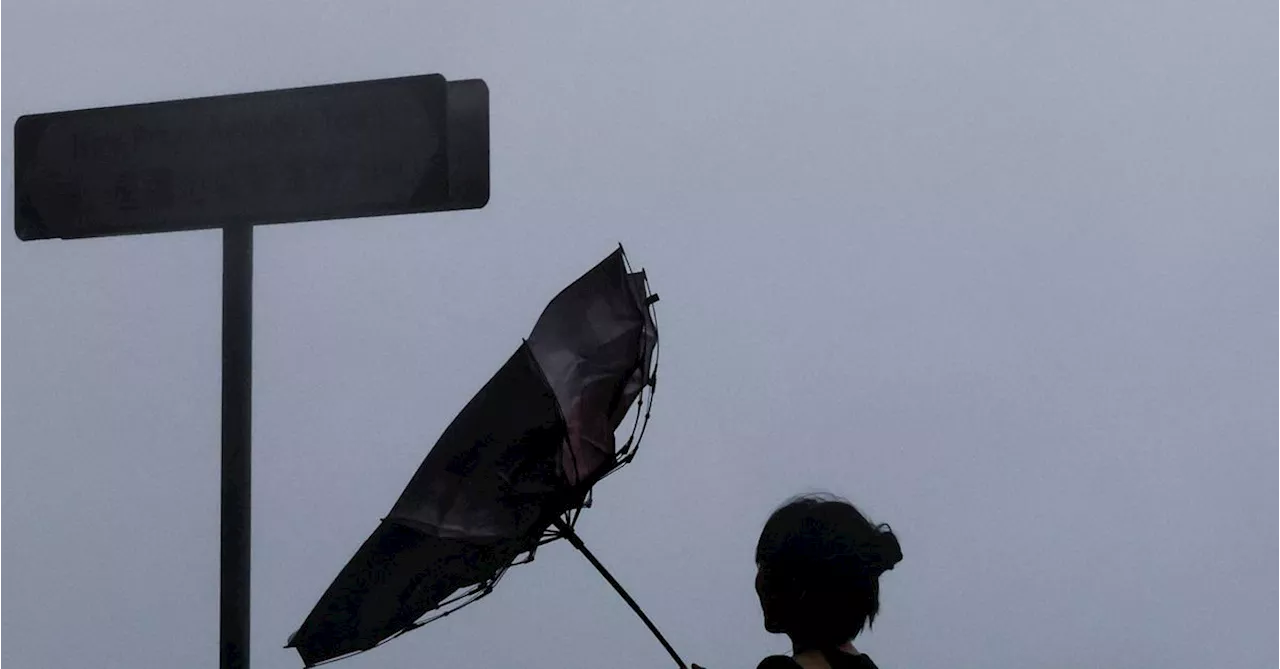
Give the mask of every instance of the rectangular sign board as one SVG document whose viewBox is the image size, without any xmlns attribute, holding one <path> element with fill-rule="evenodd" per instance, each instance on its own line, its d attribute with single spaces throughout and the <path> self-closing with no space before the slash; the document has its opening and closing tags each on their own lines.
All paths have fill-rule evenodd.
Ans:
<svg viewBox="0 0 1280 669">
<path fill-rule="evenodd" d="M 480 208 L 489 200 L 489 92 L 483 80 L 448 81 L 441 75 L 418 76 L 22 116 L 14 125 L 15 232 L 20 239 L 76 238 L 217 228 L 230 224 L 265 224 Z"/>
</svg>

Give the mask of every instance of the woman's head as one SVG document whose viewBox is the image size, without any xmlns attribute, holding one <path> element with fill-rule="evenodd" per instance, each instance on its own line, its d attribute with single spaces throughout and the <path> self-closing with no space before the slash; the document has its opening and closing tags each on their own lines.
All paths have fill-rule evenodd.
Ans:
<svg viewBox="0 0 1280 669">
<path fill-rule="evenodd" d="M 879 608 L 878 577 L 903 559 L 900 544 L 887 525 L 875 526 L 847 501 L 830 496 L 806 495 L 792 500 L 775 511 L 765 524 L 756 549 L 757 576 L 756 583 L 768 632 L 787 633 L 797 647 L 833 648 L 850 640 L 873 621 Z"/>
</svg>

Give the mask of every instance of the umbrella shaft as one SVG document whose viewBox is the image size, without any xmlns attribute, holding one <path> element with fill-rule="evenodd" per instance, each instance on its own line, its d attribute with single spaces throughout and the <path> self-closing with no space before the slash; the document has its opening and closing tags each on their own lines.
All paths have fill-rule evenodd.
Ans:
<svg viewBox="0 0 1280 669">
<path fill-rule="evenodd" d="M 558 517 L 554 521 L 554 525 L 565 538 L 578 550 L 584 555 L 640 618 L 676 662 L 680 669 L 687 669 L 686 665 L 676 652 L 637 604 L 619 583 L 587 548 L 572 527 Z"/>
</svg>

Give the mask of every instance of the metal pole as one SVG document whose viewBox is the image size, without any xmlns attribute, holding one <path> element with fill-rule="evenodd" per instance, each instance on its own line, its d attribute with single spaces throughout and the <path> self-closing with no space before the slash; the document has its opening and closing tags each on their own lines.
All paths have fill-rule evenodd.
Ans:
<svg viewBox="0 0 1280 669">
<path fill-rule="evenodd" d="M 232 224 L 223 227 L 222 398 L 222 418 L 220 586 L 220 669 L 248 669 L 250 632 L 250 553 L 252 335 L 253 227 L 248 224 Z"/>
<path fill-rule="evenodd" d="M 564 522 L 561 518 L 557 517 L 553 522 L 555 526 L 564 537 L 578 550 L 583 554 L 610 584 L 646 625 L 675 661 L 680 669 L 687 669 L 686 665 L 638 605 L 587 548 L 571 526 Z"/>
</svg>

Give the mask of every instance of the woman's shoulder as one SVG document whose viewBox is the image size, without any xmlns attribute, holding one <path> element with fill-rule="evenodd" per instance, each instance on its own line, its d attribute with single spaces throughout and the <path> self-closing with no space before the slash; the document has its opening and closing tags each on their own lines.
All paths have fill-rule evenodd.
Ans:
<svg viewBox="0 0 1280 669">
<path fill-rule="evenodd" d="M 836 654 L 824 654 L 832 669 L 878 669 L 868 656 L 864 654 Z M 793 658 L 785 655 L 773 655 L 765 658 L 757 665 L 757 669 L 802 669 L 802 665 Z"/>
</svg>

